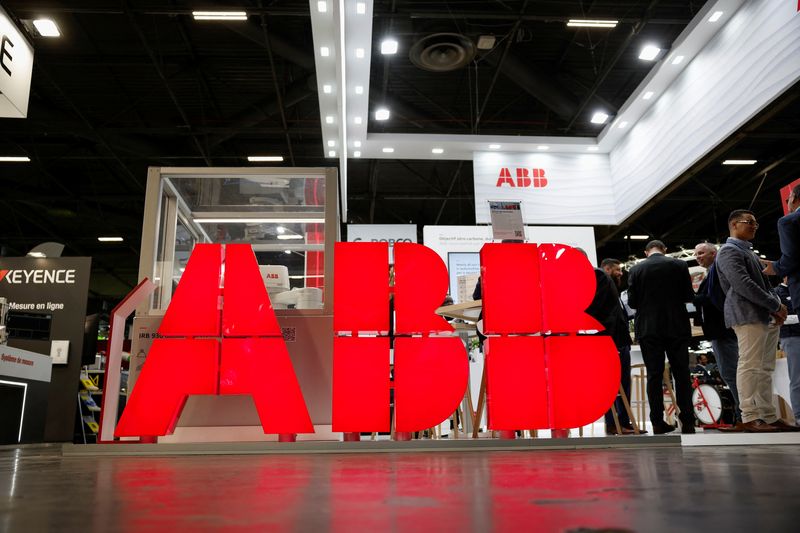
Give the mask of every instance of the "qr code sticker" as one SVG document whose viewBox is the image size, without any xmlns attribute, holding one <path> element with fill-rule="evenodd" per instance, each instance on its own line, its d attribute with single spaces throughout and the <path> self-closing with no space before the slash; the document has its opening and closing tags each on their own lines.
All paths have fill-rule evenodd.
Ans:
<svg viewBox="0 0 800 533">
<path fill-rule="evenodd" d="M 296 327 L 287 327 L 285 328 L 281 328 L 284 341 L 287 342 L 296 342 Z"/>
</svg>

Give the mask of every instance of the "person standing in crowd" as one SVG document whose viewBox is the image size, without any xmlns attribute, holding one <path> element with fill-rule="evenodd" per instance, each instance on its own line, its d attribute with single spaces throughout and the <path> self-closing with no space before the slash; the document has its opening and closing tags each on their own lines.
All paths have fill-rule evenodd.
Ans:
<svg viewBox="0 0 800 533">
<path fill-rule="evenodd" d="M 738 391 L 736 385 L 736 379 L 739 355 L 737 338 L 732 328 L 726 328 L 722 310 L 718 308 L 719 303 L 713 301 L 709 295 L 708 286 L 713 277 L 718 275 L 714 264 L 718 249 L 712 243 L 704 242 L 696 245 L 694 252 L 698 264 L 707 269 L 706 275 L 699 287 L 695 297 L 694 304 L 699 311 L 696 325 L 700 325 L 707 340 L 711 341 L 712 348 L 722 379 L 729 388 L 734 398 L 735 418 L 736 427 L 741 429 L 741 413 L 738 402 Z"/>
<path fill-rule="evenodd" d="M 676 428 L 664 420 L 663 389 L 664 358 L 666 354 L 674 380 L 682 433 L 694 433 L 694 420 L 689 373 L 689 361 L 688 346 L 691 335 L 689 316 L 685 305 L 695 299 L 688 267 L 685 262 L 665 256 L 666 246 L 660 240 L 652 240 L 645 247 L 646 259 L 632 267 L 629 277 L 628 304 L 636 310 L 635 331 L 640 344 L 647 372 L 647 389 L 651 421 L 655 435 L 672 432 Z"/>
<path fill-rule="evenodd" d="M 789 214 L 779 219 L 778 224 L 778 230 L 781 252 L 781 256 L 778 261 L 766 263 L 764 272 L 770 275 L 779 275 L 784 277 L 784 283 L 788 284 L 782 291 L 785 295 L 784 304 L 793 308 L 795 312 L 800 308 L 800 266 L 800 185 L 793 187 L 787 199 Z M 796 422 L 799 422 L 800 405 L 800 338 L 793 335 L 784 335 L 783 327 L 780 334 L 781 343 L 788 359 L 792 394 L 791 400 Z M 790 326 L 794 328 L 800 328 L 800 326 Z"/>
<path fill-rule="evenodd" d="M 622 274 L 620 261 L 613 259 L 604 259 L 601 263 L 602 269 L 595 268 L 596 288 L 595 297 L 586 312 L 601 323 L 605 329 L 604 333 L 612 337 L 619 354 L 621 370 L 621 381 L 622 389 L 629 400 L 631 383 L 630 368 L 630 347 L 632 343 L 628 329 L 628 321 L 619 298 L 618 285 Z M 626 435 L 635 433 L 627 411 L 621 397 L 618 396 L 614 404 L 618 417 L 621 434 Z M 606 435 L 612 435 L 618 434 L 611 409 L 605 414 Z M 619 272 L 619 276 L 613 276 L 615 271 Z"/>
<path fill-rule="evenodd" d="M 786 355 L 790 380 L 790 401 L 796 425 L 800 420 L 800 324 L 795 323 L 790 325 L 786 324 L 782 325 L 779 334 L 781 347 Z M 796 314 L 789 291 L 788 280 L 785 276 L 783 283 L 776 288 L 776 293 L 787 308 L 789 314 Z"/>
<path fill-rule="evenodd" d="M 751 243 L 759 226 L 752 210 L 733 210 L 727 218 L 730 236 L 717 255 L 716 268 L 722 288 L 725 292 L 724 315 L 726 326 L 733 328 L 738 339 L 739 359 L 737 374 L 737 385 L 744 432 L 757 432 L 792 431 L 798 429 L 780 420 L 773 405 L 772 378 L 775 362 L 779 331 L 776 325 L 782 324 L 788 313 L 786 306 L 770 290 L 759 260 L 753 251 Z"/>
</svg>

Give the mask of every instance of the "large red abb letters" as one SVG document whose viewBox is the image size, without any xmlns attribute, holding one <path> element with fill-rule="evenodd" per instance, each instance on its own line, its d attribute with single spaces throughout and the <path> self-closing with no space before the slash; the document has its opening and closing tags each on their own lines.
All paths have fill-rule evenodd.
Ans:
<svg viewBox="0 0 800 533">
<path fill-rule="evenodd" d="M 610 337 L 577 335 L 577 331 L 603 327 L 584 313 L 596 290 L 593 271 L 585 256 L 569 246 L 554 244 L 487 244 L 481 251 L 482 285 L 487 357 L 489 427 L 498 430 L 578 427 L 598 419 L 613 402 L 619 385 L 620 367 L 616 350 Z M 251 247 L 247 245 L 203 245 L 195 247 L 145 363 L 115 432 L 116 436 L 161 436 L 172 432 L 188 395 L 252 394 L 265 433 L 308 433 L 314 430 Z M 388 243 L 335 243 L 334 322 L 333 431 L 346 432 L 389 431 L 390 371 L 389 302 L 393 293 L 396 321 L 394 329 L 394 394 L 397 432 L 418 431 L 438 424 L 455 410 L 467 387 L 468 365 L 464 347 L 450 325 L 433 311 L 443 302 L 448 286 L 446 267 L 433 251 L 419 244 L 395 243 L 395 285 L 389 288 Z"/>
<path fill-rule="evenodd" d="M 619 386 L 620 366 L 617 350 L 609 336 L 576 335 L 579 330 L 602 330 L 602 325 L 584 312 L 591 302 L 595 292 L 594 272 L 586 257 L 574 248 L 559 244 L 486 244 L 481 251 L 481 260 L 484 331 L 489 337 L 486 344 L 488 427 L 497 430 L 563 428 L 579 427 L 599 419 L 613 402 Z"/>
<path fill-rule="evenodd" d="M 115 436 L 162 436 L 172 432 L 188 395 L 213 395 L 248 394 L 252 395 L 264 433 L 314 433 L 310 418 L 252 249 L 249 245 L 199 244 L 194 250 L 158 331 L 159 337 L 152 344 L 145 364 L 116 429 Z"/>
<path fill-rule="evenodd" d="M 448 286 L 447 268 L 433 251 L 421 245 L 397 242 L 394 247 L 395 268 L 394 305 L 396 314 L 394 352 L 395 429 L 399 432 L 417 431 L 432 427 L 452 414 L 463 397 L 467 385 L 468 363 L 462 343 L 446 320 L 434 313 L 444 300 Z M 390 414 L 389 262 L 388 243 L 335 243 L 334 307 L 333 430 L 345 432 L 390 431 Z"/>
</svg>

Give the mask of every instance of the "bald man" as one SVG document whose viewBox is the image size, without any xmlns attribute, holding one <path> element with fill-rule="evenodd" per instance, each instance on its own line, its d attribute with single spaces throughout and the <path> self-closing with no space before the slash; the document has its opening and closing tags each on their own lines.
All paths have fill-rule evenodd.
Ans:
<svg viewBox="0 0 800 533">
<path fill-rule="evenodd" d="M 714 263 L 717 253 L 717 247 L 710 243 L 704 242 L 696 245 L 694 252 L 698 264 L 707 269 L 707 273 L 699 287 L 695 298 L 694 303 L 699 312 L 695 324 L 701 326 L 706 339 L 711 341 L 713 352 L 723 380 L 730 390 L 734 398 L 735 408 L 735 423 L 740 427 L 741 419 L 741 412 L 739 406 L 736 379 L 739 355 L 737 338 L 733 329 L 726 327 L 722 310 L 718 308 L 708 295 L 708 286 L 710 277 L 717 274 L 711 270 L 715 269 Z"/>
</svg>

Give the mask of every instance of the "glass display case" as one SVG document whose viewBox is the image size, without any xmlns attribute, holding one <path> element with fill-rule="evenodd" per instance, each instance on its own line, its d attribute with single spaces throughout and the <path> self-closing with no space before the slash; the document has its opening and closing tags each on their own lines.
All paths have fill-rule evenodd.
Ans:
<svg viewBox="0 0 800 533">
<path fill-rule="evenodd" d="M 163 314 L 180 279 L 194 245 L 198 243 L 246 243 L 252 245 L 268 287 L 273 305 L 280 313 L 331 314 L 333 246 L 338 237 L 337 172 L 335 168 L 173 168 L 149 168 L 139 274 L 139 279 L 150 278 L 158 287 L 153 295 L 148 309 L 140 309 L 138 314 L 156 315 Z"/>
</svg>

